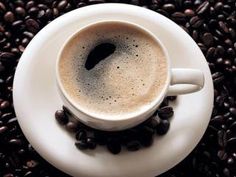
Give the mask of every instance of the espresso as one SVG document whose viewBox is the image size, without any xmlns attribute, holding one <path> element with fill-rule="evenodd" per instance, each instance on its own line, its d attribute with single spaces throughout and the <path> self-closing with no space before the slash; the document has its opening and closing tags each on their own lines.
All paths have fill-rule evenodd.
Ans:
<svg viewBox="0 0 236 177">
<path fill-rule="evenodd" d="M 103 22 L 89 26 L 83 29 L 74 36 L 66 45 L 61 54 L 61 59 L 59 62 L 59 73 L 63 87 L 71 99 L 83 110 L 90 113 L 114 117 L 130 114 L 137 112 L 144 108 L 154 101 L 162 91 L 167 79 L 167 62 L 163 51 L 161 47 L 151 35 L 145 31 L 132 25 L 120 22 Z M 103 58 L 96 60 L 96 49 L 98 53 L 106 46 L 106 53 L 100 52 Z M 113 51 L 109 51 L 109 44 Z"/>
</svg>

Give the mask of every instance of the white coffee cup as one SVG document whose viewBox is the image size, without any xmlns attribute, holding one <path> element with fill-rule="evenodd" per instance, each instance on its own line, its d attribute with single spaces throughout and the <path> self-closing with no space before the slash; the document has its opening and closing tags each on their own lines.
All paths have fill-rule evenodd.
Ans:
<svg viewBox="0 0 236 177">
<path fill-rule="evenodd" d="M 137 24 L 131 23 L 127 21 L 116 21 L 132 25 L 145 31 L 151 35 L 156 40 L 157 44 L 161 47 L 164 52 L 168 67 L 167 65 L 168 72 L 166 81 L 162 91 L 152 102 L 152 103 L 145 107 L 145 109 L 131 115 L 130 114 L 126 116 L 118 117 L 114 119 L 110 116 L 102 117 L 100 114 L 98 115 L 87 112 L 78 107 L 74 100 L 70 99 L 62 84 L 59 72 L 59 62 L 61 58 L 61 55 L 67 43 L 76 35 L 83 29 L 101 22 L 106 22 L 104 21 L 98 21 L 98 22 L 90 24 L 82 28 L 71 36 L 70 36 L 61 49 L 58 55 L 56 67 L 56 79 L 59 92 L 65 107 L 69 108 L 68 109 L 78 120 L 87 125 L 94 128 L 109 131 L 116 131 L 126 129 L 135 126 L 149 118 L 157 109 L 165 97 L 166 96 L 170 96 L 191 93 L 198 91 L 204 86 L 204 76 L 203 72 L 197 69 L 175 68 L 171 68 L 169 54 L 168 56 L 168 51 L 159 39 L 153 34 L 149 31 L 143 27 Z"/>
</svg>

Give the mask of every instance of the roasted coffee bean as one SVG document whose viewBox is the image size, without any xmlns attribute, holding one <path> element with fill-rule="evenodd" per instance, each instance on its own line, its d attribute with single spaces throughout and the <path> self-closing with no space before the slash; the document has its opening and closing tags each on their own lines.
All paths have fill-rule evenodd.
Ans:
<svg viewBox="0 0 236 177">
<path fill-rule="evenodd" d="M 184 13 L 180 12 L 175 12 L 171 15 L 172 19 L 174 19 L 176 21 L 180 22 L 184 22 L 186 17 L 186 15 Z"/>
<path fill-rule="evenodd" d="M 153 139 L 153 134 L 141 134 L 141 136 L 139 138 L 140 144 L 145 147 L 148 147 L 152 145 L 154 140 Z"/>
<path fill-rule="evenodd" d="M 26 166 L 30 168 L 35 168 L 38 164 L 38 162 L 34 160 L 30 160 L 26 162 Z"/>
<path fill-rule="evenodd" d="M 211 33 L 204 33 L 202 37 L 202 39 L 203 43 L 207 46 L 212 46 L 214 42 L 214 39 Z"/>
<path fill-rule="evenodd" d="M 230 177 L 230 170 L 228 168 L 224 168 L 223 170 L 223 174 L 227 177 Z"/>
<path fill-rule="evenodd" d="M 230 138 L 227 142 L 228 146 L 232 148 L 233 150 L 236 146 L 236 137 L 232 137 L 234 138 Z"/>
<path fill-rule="evenodd" d="M 95 149 L 97 145 L 97 143 L 96 143 L 94 138 L 90 137 L 88 137 L 87 140 L 88 148 L 91 149 Z"/>
<path fill-rule="evenodd" d="M 167 107 L 163 107 L 157 110 L 157 112 L 160 118 L 163 119 L 167 119 L 173 116 L 174 114 L 173 108 L 169 106 L 165 106 Z"/>
<path fill-rule="evenodd" d="M 175 6 L 172 4 L 164 4 L 162 7 L 162 9 L 168 12 L 173 12 L 175 10 Z"/>
<path fill-rule="evenodd" d="M 68 122 L 65 126 L 66 130 L 69 132 L 76 132 L 78 128 L 78 124 L 75 122 L 70 122 L 72 121 Z"/>
<path fill-rule="evenodd" d="M 186 9 L 184 12 L 184 14 L 188 17 L 192 17 L 196 14 L 195 13 L 192 9 Z"/>
<path fill-rule="evenodd" d="M 132 142 L 128 142 L 126 146 L 127 150 L 130 151 L 136 151 L 140 149 L 141 147 L 140 143 L 137 141 L 130 141 Z"/>
<path fill-rule="evenodd" d="M 231 107 L 229 110 L 232 115 L 235 116 L 236 116 L 236 108 L 235 107 Z"/>
<path fill-rule="evenodd" d="M 88 149 L 88 145 L 86 141 L 79 141 L 75 143 L 75 145 L 79 150 L 83 150 Z"/>
<path fill-rule="evenodd" d="M 225 77 L 224 79 L 224 74 L 220 72 L 215 72 L 217 73 L 213 73 L 212 76 L 214 84 L 220 84 L 223 80 L 224 82 Z"/>
<path fill-rule="evenodd" d="M 72 114 L 68 108 L 67 107 L 63 105 L 62 108 L 64 112 L 67 116 L 72 116 Z"/>
<path fill-rule="evenodd" d="M 38 32 L 39 28 L 39 26 L 38 22 L 33 19 L 29 18 L 31 19 L 27 19 L 25 23 L 26 24 L 26 28 L 31 32 L 34 33 Z"/>
<path fill-rule="evenodd" d="M 224 150 L 219 150 L 217 153 L 218 158 L 223 161 L 227 159 L 228 155 L 227 154 Z"/>
<path fill-rule="evenodd" d="M 226 33 L 229 33 L 229 30 L 227 26 L 223 21 L 219 21 L 218 26 L 219 24 L 219 28 L 222 32 Z"/>
<path fill-rule="evenodd" d="M 3 101 L 0 105 L 0 109 L 2 110 L 6 109 L 10 107 L 10 105 L 9 101 Z"/>
<path fill-rule="evenodd" d="M 233 165 L 235 162 L 235 160 L 231 157 L 227 159 L 227 162 L 229 165 Z"/>
<path fill-rule="evenodd" d="M 218 145 L 221 147 L 226 147 L 227 143 L 227 141 L 226 132 L 224 130 L 220 130 L 217 132 L 218 140 Z"/>
<path fill-rule="evenodd" d="M 58 123 L 62 125 L 66 125 L 68 122 L 69 121 L 67 116 L 63 110 L 57 110 L 55 113 L 55 117 Z"/>
<path fill-rule="evenodd" d="M 81 129 L 76 133 L 75 137 L 76 139 L 76 140 L 80 141 L 81 140 L 85 140 L 87 138 L 87 134 L 85 130 Z"/>
<path fill-rule="evenodd" d="M 150 127 L 154 129 L 157 127 L 160 122 L 160 119 L 158 117 L 154 116 L 152 117 L 154 118 L 150 118 L 146 123 L 146 126 Z"/>
<path fill-rule="evenodd" d="M 202 25 L 204 21 L 197 16 L 195 16 L 190 19 L 190 23 L 193 28 L 198 28 Z"/>
<path fill-rule="evenodd" d="M 66 0 L 62 0 L 58 3 L 57 8 L 60 12 L 61 11 L 67 6 L 67 1 Z"/>
<path fill-rule="evenodd" d="M 4 174 L 3 177 L 16 177 L 11 173 L 6 173 L 8 174 Z"/>
<path fill-rule="evenodd" d="M 215 47 L 210 47 L 207 51 L 206 55 L 207 56 L 205 57 L 210 59 L 210 57 L 213 57 L 215 53 Z"/>
<path fill-rule="evenodd" d="M 10 23 L 14 21 L 15 19 L 15 18 L 14 14 L 10 11 L 9 11 L 5 13 L 4 18 L 5 21 Z"/>
<path fill-rule="evenodd" d="M 210 3 L 207 1 L 206 1 L 200 5 L 196 10 L 197 14 L 200 15 L 204 14 L 209 8 L 210 7 Z"/>
<path fill-rule="evenodd" d="M 25 17 L 26 13 L 25 9 L 21 7 L 17 7 L 15 10 L 16 14 L 20 17 Z"/>
<path fill-rule="evenodd" d="M 9 128 L 5 126 L 1 126 L 0 129 L 0 136 L 4 134 L 8 129 Z"/>
<path fill-rule="evenodd" d="M 160 124 L 156 127 L 156 133 L 159 135 L 163 135 L 167 133 L 170 127 L 170 122 L 167 120 L 162 120 L 161 122 L 160 120 Z"/>
<path fill-rule="evenodd" d="M 5 5 L 1 2 L 0 3 L 0 13 L 2 13 L 6 11 L 6 9 Z"/>
<path fill-rule="evenodd" d="M 217 125 L 215 124 L 220 125 L 224 122 L 224 117 L 221 115 L 216 115 L 218 116 L 214 116 L 210 121 L 212 124 Z"/>
<path fill-rule="evenodd" d="M 8 143 L 10 144 L 8 145 L 17 146 L 21 146 L 22 145 L 22 141 L 19 139 L 17 139 L 13 138 L 15 139 L 10 139 Z"/>
<path fill-rule="evenodd" d="M 107 144 L 107 149 L 113 154 L 119 154 L 121 150 L 121 144 L 114 139 L 115 140 L 109 140 Z"/>
</svg>

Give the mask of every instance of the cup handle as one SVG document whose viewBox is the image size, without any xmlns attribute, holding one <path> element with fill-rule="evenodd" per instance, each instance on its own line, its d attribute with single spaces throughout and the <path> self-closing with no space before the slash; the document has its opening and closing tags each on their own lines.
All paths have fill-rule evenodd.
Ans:
<svg viewBox="0 0 236 177">
<path fill-rule="evenodd" d="M 171 79 L 169 88 L 167 94 L 167 96 L 173 96 L 177 95 L 190 93 L 198 91 L 202 89 L 204 85 L 204 76 L 203 72 L 197 69 L 190 69 L 178 68 L 174 68 L 176 69 L 171 69 Z"/>
</svg>

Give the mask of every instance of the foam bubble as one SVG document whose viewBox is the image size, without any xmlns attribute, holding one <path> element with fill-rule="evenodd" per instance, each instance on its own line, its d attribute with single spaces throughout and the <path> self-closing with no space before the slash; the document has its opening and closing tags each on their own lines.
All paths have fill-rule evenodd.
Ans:
<svg viewBox="0 0 236 177">
<path fill-rule="evenodd" d="M 139 111 L 146 104 L 150 104 L 159 94 L 162 90 L 167 77 L 167 63 L 163 51 L 153 38 L 145 33 L 141 30 L 127 24 L 116 22 L 108 22 L 106 23 L 101 23 L 83 30 L 75 36 L 67 46 L 62 54 L 62 59 L 59 64 L 60 68 L 59 72 L 64 88 L 72 99 L 76 101 L 83 109 L 92 112 L 105 115 L 122 115 L 127 113 Z M 117 47 L 114 53 L 98 63 L 92 70 L 86 70 L 85 65 L 86 60 L 89 53 L 96 45 L 107 42 L 113 44 Z"/>
</svg>

